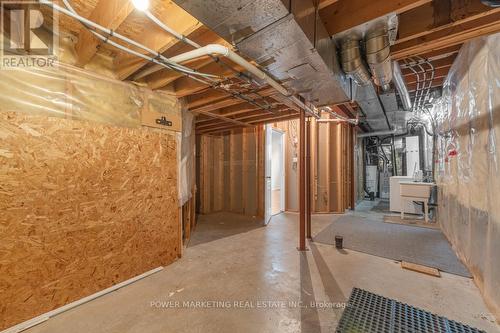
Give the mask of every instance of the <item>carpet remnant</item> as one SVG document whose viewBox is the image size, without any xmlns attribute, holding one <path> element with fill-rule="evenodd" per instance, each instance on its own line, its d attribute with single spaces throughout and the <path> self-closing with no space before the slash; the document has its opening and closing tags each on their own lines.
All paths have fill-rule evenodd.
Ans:
<svg viewBox="0 0 500 333">
<path fill-rule="evenodd" d="M 315 242 L 335 245 L 335 235 L 342 236 L 344 248 L 394 260 L 410 262 L 439 269 L 440 271 L 471 278 L 471 274 L 459 260 L 441 230 L 422 228 L 415 228 L 414 226 L 386 223 L 374 219 L 345 215 L 334 221 L 313 238 Z"/>
</svg>

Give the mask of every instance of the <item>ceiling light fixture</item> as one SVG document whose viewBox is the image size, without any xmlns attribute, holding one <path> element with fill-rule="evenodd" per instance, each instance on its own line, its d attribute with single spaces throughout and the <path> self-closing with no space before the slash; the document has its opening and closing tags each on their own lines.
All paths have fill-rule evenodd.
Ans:
<svg viewBox="0 0 500 333">
<path fill-rule="evenodd" d="M 141 11 L 146 11 L 149 7 L 149 0 L 132 0 L 132 2 L 136 9 L 140 10 Z"/>
</svg>

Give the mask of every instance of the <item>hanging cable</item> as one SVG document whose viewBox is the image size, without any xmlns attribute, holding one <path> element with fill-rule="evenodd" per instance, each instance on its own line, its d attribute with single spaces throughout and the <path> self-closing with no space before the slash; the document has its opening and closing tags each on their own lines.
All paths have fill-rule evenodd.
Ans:
<svg viewBox="0 0 500 333">
<path fill-rule="evenodd" d="M 142 55 L 140 57 L 155 63 L 187 74 L 198 75 L 209 78 L 218 76 L 210 74 L 203 74 L 171 61 L 157 52 L 147 47 L 112 30 L 104 27 L 79 15 L 71 6 L 67 0 L 62 0 L 68 9 L 59 6 L 47 0 L 39 0 L 40 4 L 46 5 L 79 21 L 92 33 L 99 39 L 104 42 L 114 46 L 124 51 L 137 56 Z M 153 55 L 152 58 L 110 40 L 111 36 L 145 51 Z M 98 30 L 106 34 L 105 37 L 94 30 Z"/>
<path fill-rule="evenodd" d="M 123 51 L 164 67 L 181 72 L 184 75 L 194 80 L 209 86 L 214 89 L 223 91 L 231 95 L 232 97 L 240 99 L 253 105 L 265 110 L 272 108 L 267 105 L 262 105 L 258 103 L 253 99 L 239 92 L 234 92 L 221 86 L 221 82 L 212 79 L 212 77 L 220 78 L 219 76 L 201 73 L 178 64 L 172 61 L 155 51 L 150 49 L 135 41 L 130 39 L 85 18 L 80 16 L 72 7 L 68 0 L 62 0 L 68 9 L 63 8 L 46 0 L 39 0 L 40 4 L 50 6 L 56 10 L 78 20 L 98 39 Z M 110 37 L 115 37 L 125 42 L 135 46 L 148 52 L 155 55 L 155 57 L 150 57 L 115 42 L 110 39 Z M 108 36 L 104 36 L 95 31 L 94 28 L 103 32 Z M 203 78 L 199 78 L 193 75 L 199 75 Z"/>
</svg>

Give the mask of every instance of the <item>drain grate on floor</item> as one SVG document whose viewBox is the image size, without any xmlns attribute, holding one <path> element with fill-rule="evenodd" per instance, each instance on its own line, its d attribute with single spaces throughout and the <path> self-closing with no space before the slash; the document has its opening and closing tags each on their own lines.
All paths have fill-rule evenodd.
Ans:
<svg viewBox="0 0 500 333">
<path fill-rule="evenodd" d="M 414 307 L 358 288 L 354 288 L 351 294 L 348 305 L 343 314 L 336 330 L 337 333 L 350 333 L 354 332 L 359 333 L 413 333 L 487 333 L 479 330 Z"/>
</svg>

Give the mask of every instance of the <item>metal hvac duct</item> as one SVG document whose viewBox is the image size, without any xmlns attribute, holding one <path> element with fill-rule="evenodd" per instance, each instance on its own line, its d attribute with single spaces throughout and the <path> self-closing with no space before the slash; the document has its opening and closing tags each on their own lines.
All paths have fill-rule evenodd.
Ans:
<svg viewBox="0 0 500 333">
<path fill-rule="evenodd" d="M 398 92 L 402 102 L 404 111 L 408 111 L 411 110 L 412 106 L 411 100 L 407 88 L 404 78 L 402 74 L 400 66 L 398 62 L 394 60 L 393 65 L 393 74 L 394 84 Z"/>
<path fill-rule="evenodd" d="M 368 84 L 371 80 L 370 75 L 362 58 L 360 48 L 360 44 L 359 40 L 354 39 L 350 38 L 345 38 L 341 44 L 341 60 L 342 68 L 346 74 L 350 77 L 359 85 L 363 85 Z"/>
<path fill-rule="evenodd" d="M 371 70 L 375 84 L 381 87 L 385 91 L 390 88 L 390 83 L 392 80 L 392 65 L 390 57 L 390 48 L 389 35 L 386 29 L 381 29 L 379 28 L 368 32 L 365 39 L 366 51 L 366 58 Z"/>
<path fill-rule="evenodd" d="M 328 34 L 311 0 L 290 1 L 285 0 L 173 0 L 180 6 L 226 40 L 236 46 L 241 54 L 253 60 L 275 79 L 281 81 L 289 90 L 302 96 L 305 100 L 318 106 L 345 102 L 351 99 L 350 84 L 341 70 L 335 44 Z"/>
</svg>

